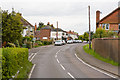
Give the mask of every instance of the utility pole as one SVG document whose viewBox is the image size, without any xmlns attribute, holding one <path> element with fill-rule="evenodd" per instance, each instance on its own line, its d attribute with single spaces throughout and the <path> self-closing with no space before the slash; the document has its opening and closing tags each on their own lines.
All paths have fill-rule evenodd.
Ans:
<svg viewBox="0 0 120 80">
<path fill-rule="evenodd" d="M 91 49 L 91 30 L 90 17 L 90 6 L 88 6 L 89 16 L 89 49 Z"/>
<path fill-rule="evenodd" d="M 56 37 L 58 41 L 58 20 L 57 22 L 57 32 Z"/>
</svg>

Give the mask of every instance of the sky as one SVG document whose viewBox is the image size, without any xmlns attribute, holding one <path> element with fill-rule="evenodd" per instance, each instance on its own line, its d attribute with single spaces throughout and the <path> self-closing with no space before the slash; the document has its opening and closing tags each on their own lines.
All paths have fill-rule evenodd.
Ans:
<svg viewBox="0 0 120 80">
<path fill-rule="evenodd" d="M 57 27 L 57 23 L 56 23 L 58 20 L 58 27 L 64 29 L 62 30 L 68 31 L 70 30 L 79 33 L 79 35 L 81 35 L 85 32 L 89 30 L 89 26 L 88 12 L 88 7 L 90 4 L 91 16 L 91 30 L 94 31 L 96 30 L 96 11 L 99 10 L 101 11 L 100 17 L 101 19 L 107 15 L 111 12 L 118 7 L 118 3 L 120 0 L 0 0 L 0 6 L 2 9 L 3 10 L 9 10 L 7 11 L 11 12 L 13 7 L 15 11 L 18 12 L 22 13 L 22 16 L 27 20 L 33 25 L 35 25 L 35 23 L 44 22 L 42 23 L 47 24 L 47 22 L 51 22 L 49 23 L 52 24 L 56 27 Z"/>
</svg>

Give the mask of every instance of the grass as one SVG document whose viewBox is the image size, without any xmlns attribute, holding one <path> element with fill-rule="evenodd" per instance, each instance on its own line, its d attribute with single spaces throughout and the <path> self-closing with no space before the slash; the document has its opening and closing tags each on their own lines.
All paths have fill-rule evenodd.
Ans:
<svg viewBox="0 0 120 80">
<path fill-rule="evenodd" d="M 120 66 L 120 64 L 119 63 L 107 58 L 105 58 L 101 56 L 92 49 L 89 49 L 89 44 L 85 45 L 84 44 L 83 48 L 85 52 L 100 60 L 107 63 L 111 64 L 115 66 Z"/>
</svg>

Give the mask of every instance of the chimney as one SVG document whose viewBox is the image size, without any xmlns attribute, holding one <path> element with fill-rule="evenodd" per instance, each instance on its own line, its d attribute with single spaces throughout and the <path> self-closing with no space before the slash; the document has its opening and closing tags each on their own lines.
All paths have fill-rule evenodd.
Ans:
<svg viewBox="0 0 120 80">
<path fill-rule="evenodd" d="M 96 24 L 100 19 L 100 11 L 98 9 L 96 12 Z"/>
<path fill-rule="evenodd" d="M 96 12 L 96 28 L 97 30 L 99 23 L 98 25 L 98 21 L 100 21 L 100 11 L 98 9 Z"/>
<path fill-rule="evenodd" d="M 120 0 L 118 3 L 118 7 L 120 8 Z"/>
<path fill-rule="evenodd" d="M 35 33 L 37 29 L 37 27 L 36 22 L 35 24 Z"/>
</svg>

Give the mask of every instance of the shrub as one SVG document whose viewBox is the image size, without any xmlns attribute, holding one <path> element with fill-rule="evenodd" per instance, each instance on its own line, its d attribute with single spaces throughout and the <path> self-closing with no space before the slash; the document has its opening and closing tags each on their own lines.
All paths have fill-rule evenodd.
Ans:
<svg viewBox="0 0 120 80">
<path fill-rule="evenodd" d="M 16 75 L 14 74 L 18 73 L 16 72 L 22 68 L 20 67 L 24 67 L 26 64 L 30 63 L 28 60 L 28 49 L 26 48 L 3 48 L 2 51 L 2 78 L 13 78 L 11 77 Z"/>
<path fill-rule="evenodd" d="M 45 45 L 49 45 L 52 44 L 52 41 L 43 41 L 44 46 Z"/>
<path fill-rule="evenodd" d="M 31 49 L 31 43 L 29 42 L 26 43 L 26 48 Z"/>
</svg>

